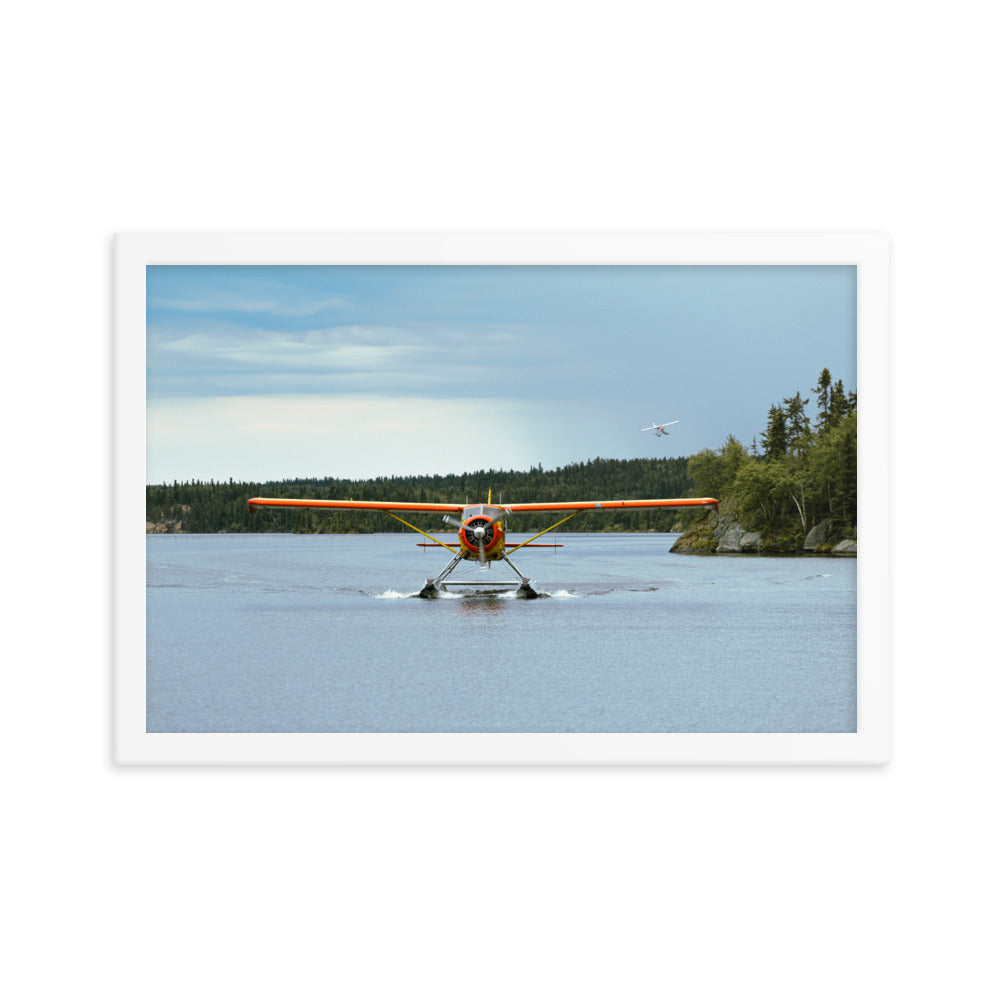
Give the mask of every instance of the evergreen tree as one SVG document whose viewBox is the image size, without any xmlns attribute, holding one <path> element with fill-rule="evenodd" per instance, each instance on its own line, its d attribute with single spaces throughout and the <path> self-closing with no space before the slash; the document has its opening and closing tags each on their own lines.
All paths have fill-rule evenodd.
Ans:
<svg viewBox="0 0 1000 1000">
<path fill-rule="evenodd" d="M 804 412 L 807 401 L 803 399 L 800 392 L 796 392 L 795 396 L 784 399 L 788 446 L 790 450 L 801 456 L 808 446 L 811 433 L 809 419 Z"/>
<path fill-rule="evenodd" d="M 820 374 L 817 384 L 812 391 L 817 394 L 818 423 L 821 430 L 826 429 L 829 422 L 829 414 L 830 392 L 832 377 L 828 368 L 824 368 Z"/>
<path fill-rule="evenodd" d="M 769 412 L 767 428 L 763 433 L 761 439 L 765 458 L 773 458 L 785 455 L 788 449 L 788 442 L 785 412 L 779 406 L 772 406 Z"/>
<path fill-rule="evenodd" d="M 834 385 L 830 394 L 830 412 L 829 427 L 835 427 L 846 417 L 856 411 L 857 399 L 856 393 L 846 393 L 842 380 L 838 380 Z"/>
</svg>

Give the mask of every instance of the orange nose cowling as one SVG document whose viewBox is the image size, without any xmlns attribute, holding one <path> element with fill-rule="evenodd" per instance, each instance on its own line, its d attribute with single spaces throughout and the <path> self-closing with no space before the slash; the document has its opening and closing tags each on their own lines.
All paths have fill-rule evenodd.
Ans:
<svg viewBox="0 0 1000 1000">
<path fill-rule="evenodd" d="M 501 522 L 494 522 L 491 526 L 487 517 L 475 516 L 464 522 L 459 532 L 459 541 L 465 553 L 474 558 L 478 559 L 480 554 L 479 541 L 474 533 L 477 526 L 485 526 L 485 533 L 483 539 L 483 550 L 487 559 L 497 558 L 503 550 L 504 540 L 504 532 Z"/>
</svg>

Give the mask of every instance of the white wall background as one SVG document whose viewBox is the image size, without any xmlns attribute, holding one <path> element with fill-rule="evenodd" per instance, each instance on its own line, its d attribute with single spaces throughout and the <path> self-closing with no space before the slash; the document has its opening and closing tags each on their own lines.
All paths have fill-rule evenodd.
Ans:
<svg viewBox="0 0 1000 1000">
<path fill-rule="evenodd" d="M 993 556 L 974 531 L 992 512 L 997 351 L 996 36 L 986 4 L 802 3 L 432 3 L 97 3 L 23 6 L 5 13 L 3 202 L 6 662 L 3 670 L 5 993 L 19 997 L 505 997 L 920 997 L 989 995 L 996 990 L 996 713 Z M 558 770 L 117 769 L 111 761 L 111 238 L 116 230 L 446 229 L 877 230 L 893 237 L 894 763 L 881 769 L 714 768 Z"/>
</svg>

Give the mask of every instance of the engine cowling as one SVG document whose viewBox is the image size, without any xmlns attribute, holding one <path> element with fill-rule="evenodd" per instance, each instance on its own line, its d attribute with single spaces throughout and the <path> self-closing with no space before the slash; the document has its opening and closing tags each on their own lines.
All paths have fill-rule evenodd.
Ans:
<svg viewBox="0 0 1000 1000">
<path fill-rule="evenodd" d="M 504 548 L 504 528 L 503 521 L 499 519 L 503 512 L 501 509 L 477 508 L 472 512 L 466 510 L 467 517 L 463 520 L 458 534 L 463 556 L 467 558 L 485 561 L 499 558 Z"/>
</svg>

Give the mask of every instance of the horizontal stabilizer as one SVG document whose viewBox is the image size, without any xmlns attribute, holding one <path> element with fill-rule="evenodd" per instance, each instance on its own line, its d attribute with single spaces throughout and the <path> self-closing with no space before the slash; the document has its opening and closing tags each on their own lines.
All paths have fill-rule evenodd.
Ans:
<svg viewBox="0 0 1000 1000">
<path fill-rule="evenodd" d="M 514 543 L 510 543 L 510 548 L 538 547 L 557 548 L 564 547 L 562 543 L 524 543 L 520 544 Z M 433 542 L 414 543 L 421 547 L 439 547 L 441 543 Z"/>
</svg>

